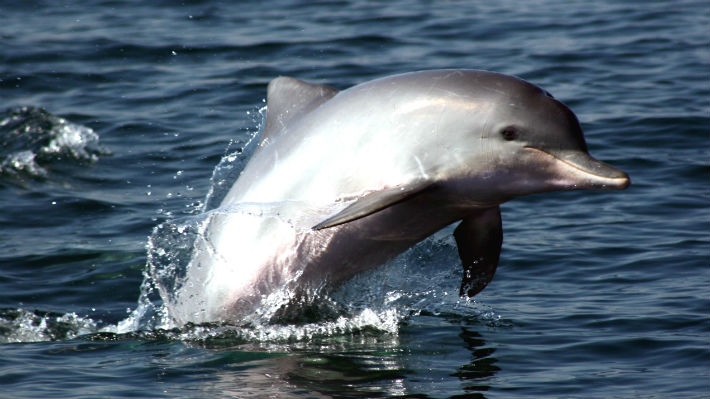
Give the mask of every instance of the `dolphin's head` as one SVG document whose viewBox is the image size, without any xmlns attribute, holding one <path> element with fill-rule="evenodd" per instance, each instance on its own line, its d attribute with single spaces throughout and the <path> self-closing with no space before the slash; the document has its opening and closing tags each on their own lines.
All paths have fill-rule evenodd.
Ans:
<svg viewBox="0 0 710 399">
<path fill-rule="evenodd" d="M 484 175 L 493 186 L 497 187 L 500 197 L 508 199 L 516 196 L 558 190 L 597 189 L 625 189 L 631 182 L 625 172 L 595 159 L 589 155 L 581 126 L 576 116 L 568 107 L 544 90 L 523 80 L 504 75 L 488 73 L 483 77 L 476 75 L 474 102 L 487 104 L 482 111 L 478 108 L 473 118 L 483 118 L 486 122 L 477 125 L 476 131 L 470 131 L 470 139 L 476 142 L 476 165 L 480 165 L 482 156 L 489 169 L 483 173 L 477 168 L 469 168 L 479 176 Z"/>
</svg>

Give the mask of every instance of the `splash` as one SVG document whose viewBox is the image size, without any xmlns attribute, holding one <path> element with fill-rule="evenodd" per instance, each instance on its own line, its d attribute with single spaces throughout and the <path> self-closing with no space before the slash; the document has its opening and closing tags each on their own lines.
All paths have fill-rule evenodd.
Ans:
<svg viewBox="0 0 710 399">
<path fill-rule="evenodd" d="M 228 339 L 249 342 L 289 342 L 307 340 L 317 337 L 360 334 L 364 332 L 397 335 L 400 325 L 417 316 L 437 316 L 454 319 L 475 319 L 490 326 L 502 325 L 500 318 L 490 307 L 479 304 L 474 300 L 459 297 L 460 266 L 450 231 L 443 231 L 413 248 L 379 268 L 358 275 L 332 292 L 321 287 L 310 290 L 297 292 L 286 286 L 263 297 L 255 310 L 236 323 L 185 324 L 171 316 L 173 306 L 180 300 L 172 296 L 187 285 L 197 283 L 189 277 L 190 261 L 193 255 L 195 241 L 202 239 L 208 216 L 222 211 L 218 209 L 207 213 L 166 222 L 156 227 L 148 243 L 149 266 L 139 306 L 131 317 L 123 322 L 116 332 L 130 332 L 138 329 L 155 328 L 172 331 L 172 338 L 193 341 Z M 198 297 L 203 287 L 198 284 L 191 288 L 195 294 L 184 296 L 191 299 L 183 305 L 197 312 L 201 311 L 202 306 Z M 267 208 L 252 217 L 268 217 Z M 160 299 L 156 300 L 156 292 L 161 291 Z"/>
<path fill-rule="evenodd" d="M 110 154 L 107 150 L 99 145 L 99 136 L 90 128 L 70 122 L 65 119 L 51 114 L 42 108 L 32 107 L 19 107 L 6 110 L 0 117 L 0 175 L 19 177 L 26 176 L 34 178 L 46 177 L 48 173 L 47 165 L 54 161 L 94 162 L 98 160 L 99 156 Z"/>
<path fill-rule="evenodd" d="M 215 168 L 211 177 L 208 192 L 203 203 L 203 212 L 217 208 L 229 190 L 232 184 L 237 178 L 256 148 L 257 140 L 255 140 L 258 136 L 263 127 L 266 116 L 267 107 L 263 106 L 255 112 L 251 111 L 247 111 L 247 116 L 251 118 L 255 128 L 246 132 L 246 140 L 234 142 L 230 143 L 225 154 Z M 236 146 L 236 150 L 230 151 L 233 146 Z"/>
<path fill-rule="evenodd" d="M 71 339 L 78 336 L 92 333 L 97 330 L 97 323 L 89 318 L 79 316 L 74 312 L 61 315 L 26 310 L 21 308 L 0 311 L 0 343 L 34 342 L 41 341 L 50 341 Z"/>
<path fill-rule="evenodd" d="M 284 288 L 265 297 L 258 308 L 239 323 L 180 324 L 175 322 L 158 291 L 158 286 L 169 281 L 178 285 L 184 283 L 185 268 L 191 257 L 191 243 L 199 234 L 199 217 L 188 217 L 156 226 L 148 242 L 149 268 L 145 271 L 137 306 L 121 321 L 110 324 L 74 313 L 58 314 L 20 309 L 0 311 L 0 342 L 30 342 L 72 339 L 84 335 L 91 336 L 93 340 L 138 339 L 177 340 L 209 345 L 233 345 L 243 343 L 256 343 L 263 345 L 302 342 L 337 336 L 384 336 L 397 337 L 401 326 L 421 316 L 433 316 L 456 322 L 464 319 L 495 327 L 508 325 L 490 307 L 456 295 L 460 280 L 458 260 L 447 232 L 423 242 L 381 267 L 358 275 L 333 292 L 315 289 L 303 295 Z M 150 267 L 158 267 L 163 274 L 151 273 Z"/>
</svg>

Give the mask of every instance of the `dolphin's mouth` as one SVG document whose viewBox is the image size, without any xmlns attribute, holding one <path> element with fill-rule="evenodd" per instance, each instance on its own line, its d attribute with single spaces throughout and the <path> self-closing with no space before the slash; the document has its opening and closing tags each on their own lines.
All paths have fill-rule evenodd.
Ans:
<svg viewBox="0 0 710 399">
<path fill-rule="evenodd" d="M 581 151 L 568 150 L 548 151 L 533 147 L 523 147 L 527 150 L 530 150 L 538 156 L 542 156 L 546 158 L 553 158 L 553 167 L 565 185 L 569 185 L 574 189 L 602 189 L 621 190 L 627 188 L 630 184 L 630 179 L 627 173 L 603 162 L 597 160 L 586 153 Z"/>
</svg>

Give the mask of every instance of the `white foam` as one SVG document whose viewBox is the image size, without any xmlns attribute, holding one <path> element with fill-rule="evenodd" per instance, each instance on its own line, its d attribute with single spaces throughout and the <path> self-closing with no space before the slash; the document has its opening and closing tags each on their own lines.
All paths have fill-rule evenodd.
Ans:
<svg viewBox="0 0 710 399">
<path fill-rule="evenodd" d="M 0 120 L 0 127 L 5 131 L 0 131 L 1 144 L 0 149 L 0 173 L 12 175 L 28 175 L 32 177 L 47 177 L 46 164 L 53 161 L 67 161 L 94 162 L 98 160 L 99 156 L 110 153 L 99 145 L 99 135 L 88 127 L 73 123 L 63 118 L 59 118 L 40 108 L 28 107 L 22 107 L 7 111 L 7 117 Z"/>
<path fill-rule="evenodd" d="M 6 313 L 4 316 L 0 316 L 0 329 L 6 332 L 0 335 L 0 343 L 34 342 L 43 341 L 72 339 L 78 336 L 92 333 L 97 331 L 97 323 L 90 318 L 78 316 L 77 314 L 72 312 L 61 315 L 39 315 L 33 312 L 20 308 L 10 314 Z"/>
<path fill-rule="evenodd" d="M 12 174 L 21 173 L 25 173 L 31 176 L 40 177 L 46 176 L 47 173 L 45 169 L 40 166 L 35 160 L 36 154 L 31 150 L 25 150 L 9 154 L 5 158 L 0 161 L 0 173 L 6 172 Z"/>
</svg>

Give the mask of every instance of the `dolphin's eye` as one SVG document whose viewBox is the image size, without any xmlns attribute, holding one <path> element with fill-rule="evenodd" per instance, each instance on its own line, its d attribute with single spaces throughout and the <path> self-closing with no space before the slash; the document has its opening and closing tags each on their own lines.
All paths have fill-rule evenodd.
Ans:
<svg viewBox="0 0 710 399">
<path fill-rule="evenodd" d="M 511 126 L 504 128 L 501 132 L 502 137 L 507 141 L 511 141 L 517 139 L 519 135 L 518 129 L 512 126 Z"/>
</svg>

